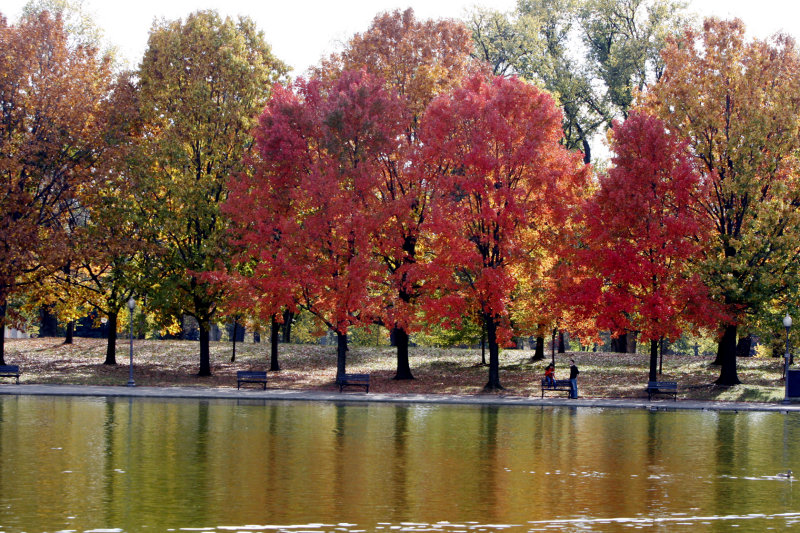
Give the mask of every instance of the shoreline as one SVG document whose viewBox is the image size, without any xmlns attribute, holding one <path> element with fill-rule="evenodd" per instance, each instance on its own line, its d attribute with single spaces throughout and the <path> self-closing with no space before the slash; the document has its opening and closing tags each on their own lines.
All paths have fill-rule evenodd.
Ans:
<svg viewBox="0 0 800 533">
<path fill-rule="evenodd" d="M 549 397 L 543 398 L 497 394 L 453 395 L 443 394 L 410 394 L 314 391 L 290 389 L 239 389 L 215 387 L 181 387 L 70 385 L 13 384 L 0 384 L 0 396 L 42 396 L 171 399 L 283 401 L 308 401 L 342 403 L 424 404 L 449 405 L 505 406 L 636 409 L 646 409 L 652 411 L 670 411 L 683 410 L 733 412 L 800 412 L 800 403 L 783 404 L 777 403 L 682 400 L 659 399 L 654 401 L 632 398 L 600 398 L 580 397 L 574 400 L 563 397 Z"/>
</svg>

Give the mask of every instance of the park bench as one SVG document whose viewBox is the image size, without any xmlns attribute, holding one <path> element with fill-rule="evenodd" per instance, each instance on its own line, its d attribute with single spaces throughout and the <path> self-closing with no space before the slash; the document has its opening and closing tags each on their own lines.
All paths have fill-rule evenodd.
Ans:
<svg viewBox="0 0 800 533">
<path fill-rule="evenodd" d="M 20 374 L 18 365 L 0 365 L 0 377 L 12 377 L 16 378 L 16 384 L 19 384 L 19 378 Z"/>
<path fill-rule="evenodd" d="M 652 400 L 653 395 L 658 394 L 672 395 L 674 400 L 677 401 L 677 382 L 667 381 L 649 381 L 647 387 L 648 401 Z"/>
<path fill-rule="evenodd" d="M 541 394 L 544 399 L 545 392 L 558 391 L 565 391 L 571 393 L 572 389 L 571 380 L 554 380 L 553 384 L 548 384 L 547 379 L 542 379 L 541 386 Z"/>
<path fill-rule="evenodd" d="M 251 383 L 262 384 L 265 391 L 266 388 L 266 382 L 267 380 L 266 371 L 237 371 L 237 389 L 240 388 L 242 383 Z"/>
<path fill-rule="evenodd" d="M 336 382 L 341 393 L 346 386 L 361 386 L 365 388 L 365 392 L 369 393 L 370 379 L 370 374 L 343 374 L 337 377 Z"/>
</svg>

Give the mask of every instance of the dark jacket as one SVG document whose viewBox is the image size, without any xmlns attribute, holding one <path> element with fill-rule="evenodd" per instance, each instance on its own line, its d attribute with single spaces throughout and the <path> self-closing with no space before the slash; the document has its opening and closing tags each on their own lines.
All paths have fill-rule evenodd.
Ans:
<svg viewBox="0 0 800 533">
<path fill-rule="evenodd" d="M 571 364 L 570 369 L 570 375 L 569 379 L 576 379 L 579 373 L 577 366 Z"/>
</svg>

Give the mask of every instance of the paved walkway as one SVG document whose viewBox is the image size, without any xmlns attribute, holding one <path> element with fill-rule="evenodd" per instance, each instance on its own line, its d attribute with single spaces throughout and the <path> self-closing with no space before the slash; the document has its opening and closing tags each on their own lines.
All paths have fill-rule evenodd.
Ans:
<svg viewBox="0 0 800 533">
<path fill-rule="evenodd" d="M 392 394 L 378 393 L 309 391 L 249 388 L 245 389 L 198 387 L 150 387 L 102 386 L 15 384 L 0 384 L 0 395 L 79 396 L 102 397 L 177 398 L 200 399 L 245 400 L 326 401 L 330 402 L 424 404 L 573 407 L 606 408 L 624 408 L 658 410 L 760 411 L 785 412 L 800 412 L 800 403 L 785 405 L 778 403 L 734 402 L 707 402 L 687 400 L 674 401 L 667 399 L 648 401 L 644 399 L 584 398 L 573 400 L 564 397 L 554 398 L 523 397 L 498 394 L 458 395 L 414 394 Z"/>
</svg>

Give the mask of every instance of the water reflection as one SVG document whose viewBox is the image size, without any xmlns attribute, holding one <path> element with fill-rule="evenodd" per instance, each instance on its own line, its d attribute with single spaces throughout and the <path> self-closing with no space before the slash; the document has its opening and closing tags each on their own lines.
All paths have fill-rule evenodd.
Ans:
<svg viewBox="0 0 800 533">
<path fill-rule="evenodd" d="M 404 406 L 297 403 L 0 397 L 0 531 L 116 530 L 121 531 L 201 529 L 208 531 L 310 530 L 426 531 L 519 530 L 611 531 L 645 527 L 672 531 L 737 529 L 748 531 L 784 529 L 800 524 L 800 509 L 792 498 L 795 483 L 777 474 L 794 468 L 800 449 L 800 416 L 759 413 L 669 412 L 505 407 Z"/>
</svg>

